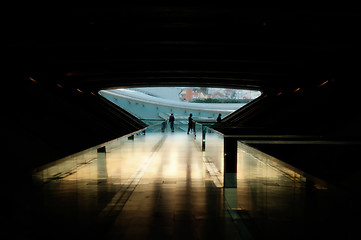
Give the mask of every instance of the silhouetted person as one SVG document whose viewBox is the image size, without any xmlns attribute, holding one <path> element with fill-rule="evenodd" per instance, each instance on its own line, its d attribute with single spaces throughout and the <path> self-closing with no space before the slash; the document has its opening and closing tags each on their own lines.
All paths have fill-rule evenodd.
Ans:
<svg viewBox="0 0 361 240">
<path fill-rule="evenodd" d="M 217 123 L 220 123 L 222 121 L 221 116 L 221 114 L 219 114 L 217 118 Z"/>
<path fill-rule="evenodd" d="M 161 129 L 162 132 L 165 132 L 166 125 L 166 121 L 163 121 L 161 125 L 162 126 Z"/>
<path fill-rule="evenodd" d="M 189 131 L 192 130 L 193 130 L 193 123 L 192 112 L 189 116 L 188 121 L 188 129 L 187 134 L 189 134 Z"/>
<path fill-rule="evenodd" d="M 175 119 L 173 113 L 172 113 L 169 118 L 170 127 L 172 132 L 174 132 L 174 121 Z"/>
</svg>

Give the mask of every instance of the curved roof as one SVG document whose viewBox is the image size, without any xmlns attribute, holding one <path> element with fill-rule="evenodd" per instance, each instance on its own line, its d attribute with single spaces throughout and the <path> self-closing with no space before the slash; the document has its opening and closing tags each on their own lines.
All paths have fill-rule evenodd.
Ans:
<svg viewBox="0 0 361 240">
<path fill-rule="evenodd" d="M 194 111 L 209 112 L 215 112 L 220 113 L 227 114 L 231 113 L 245 105 L 245 103 L 236 103 L 238 104 L 232 103 L 227 104 L 221 103 L 198 103 L 182 102 L 166 99 L 156 97 L 148 95 L 144 93 L 132 90 L 126 89 L 117 89 L 115 90 L 103 90 L 99 91 L 99 95 L 110 95 L 116 98 L 120 98 L 125 99 L 144 104 L 148 104 L 166 107 L 182 109 Z"/>
</svg>

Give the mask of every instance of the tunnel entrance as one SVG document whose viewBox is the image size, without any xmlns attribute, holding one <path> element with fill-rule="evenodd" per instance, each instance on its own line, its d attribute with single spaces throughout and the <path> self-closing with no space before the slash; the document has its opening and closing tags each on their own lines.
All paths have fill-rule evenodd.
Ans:
<svg viewBox="0 0 361 240">
<path fill-rule="evenodd" d="M 175 118 L 175 124 L 180 125 L 187 125 L 189 115 L 192 114 L 193 119 L 198 122 L 216 123 L 219 116 L 223 119 L 235 111 L 249 103 L 261 95 L 261 91 L 257 90 L 243 89 L 216 88 L 200 87 L 184 87 L 152 87 L 120 89 L 104 90 L 99 91 L 99 94 L 116 105 L 127 111 L 149 125 L 168 120 L 172 113 Z"/>
</svg>

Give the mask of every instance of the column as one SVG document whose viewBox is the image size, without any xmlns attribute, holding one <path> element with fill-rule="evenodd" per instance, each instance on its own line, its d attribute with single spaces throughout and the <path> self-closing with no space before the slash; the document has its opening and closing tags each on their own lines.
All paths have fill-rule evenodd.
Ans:
<svg viewBox="0 0 361 240">
<path fill-rule="evenodd" d="M 224 187 L 227 188 L 237 188 L 237 139 L 235 138 L 228 137 L 224 136 Z"/>
<path fill-rule="evenodd" d="M 205 140 L 207 128 L 206 127 L 202 125 L 202 151 L 205 151 Z"/>
<path fill-rule="evenodd" d="M 107 179 L 108 175 L 107 177 L 106 159 L 106 147 L 104 146 L 102 147 L 97 149 L 97 161 L 98 177 L 97 175 L 98 181 L 101 180 Z"/>
</svg>

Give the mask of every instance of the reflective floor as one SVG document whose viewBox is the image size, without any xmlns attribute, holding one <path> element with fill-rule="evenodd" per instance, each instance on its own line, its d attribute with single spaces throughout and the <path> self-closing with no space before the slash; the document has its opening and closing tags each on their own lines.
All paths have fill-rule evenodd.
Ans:
<svg viewBox="0 0 361 240">
<path fill-rule="evenodd" d="M 48 179 L 32 190 L 31 198 L 27 211 L 24 228 L 25 232 L 16 234 L 41 238 L 56 238 L 81 237 L 103 239 L 234 239 L 240 239 L 239 233 L 225 207 L 225 202 L 222 188 L 216 187 L 203 162 L 200 148 L 192 136 L 183 133 L 156 133 L 143 136 L 136 136 L 134 140 L 126 140 L 104 153 L 99 153 L 95 159 L 90 159 L 78 167 L 70 174 L 56 175 L 61 177 Z"/>
<path fill-rule="evenodd" d="M 238 142 L 237 194 L 233 194 L 233 201 L 228 201 L 241 218 L 255 239 L 328 239 L 332 238 L 347 239 L 353 239 L 358 238 L 357 226 L 361 223 L 358 217 L 360 213 L 359 206 L 359 200 L 346 191 L 307 174 L 299 175 L 300 171 L 275 158 Z"/>
<path fill-rule="evenodd" d="M 360 222 L 355 216 L 359 216 L 358 200 L 349 195 L 330 186 L 316 185 L 268 155 L 255 151 L 239 143 L 238 148 L 238 169 L 237 180 L 238 188 L 230 189 L 222 189 L 222 175 L 218 172 L 216 160 L 224 153 L 216 147 L 221 145 L 222 139 L 208 138 L 207 148 L 211 151 L 201 152 L 200 142 L 184 132 L 149 133 L 136 136 L 134 140 L 122 139 L 108 144 L 106 152 L 96 152 L 97 148 L 60 160 L 33 173 L 33 184 L 20 184 L 15 190 L 13 198 L 13 207 L 8 210 L 10 216 L 1 227 L 10 235 L 9 239 L 67 239 L 72 238 L 93 239 L 317 239 L 329 238 L 333 236 L 345 239 L 354 237 Z"/>
</svg>

